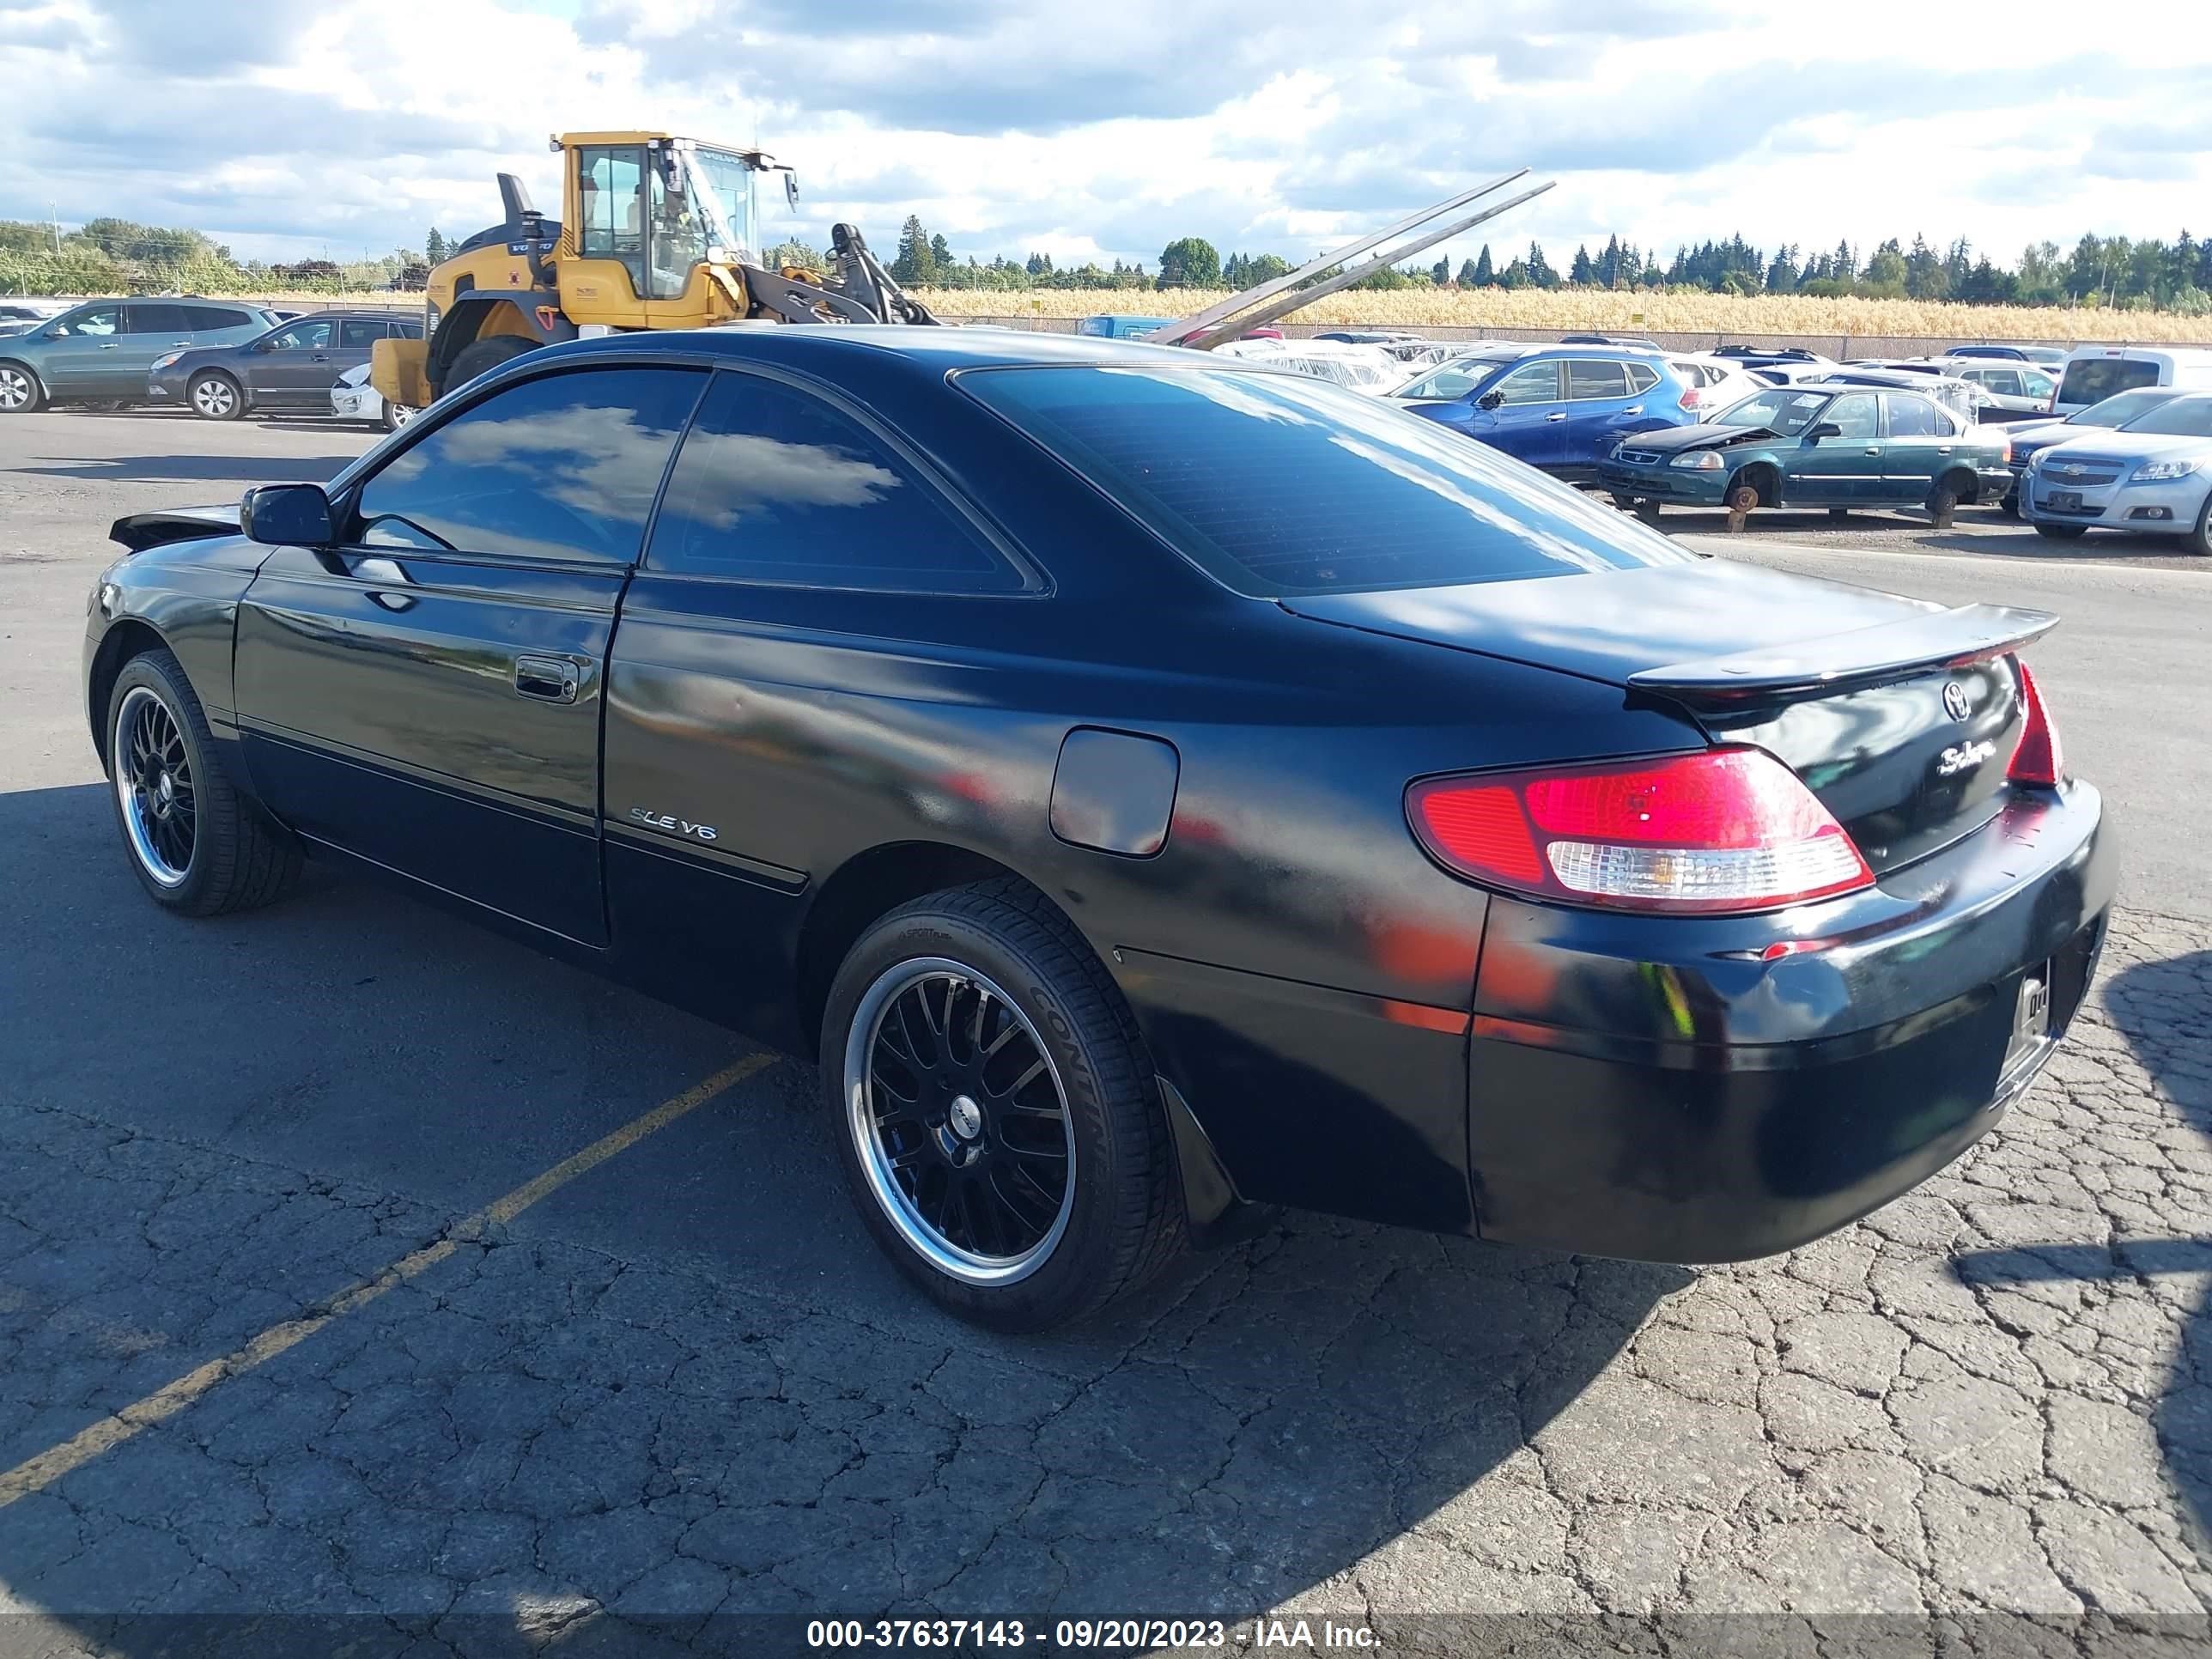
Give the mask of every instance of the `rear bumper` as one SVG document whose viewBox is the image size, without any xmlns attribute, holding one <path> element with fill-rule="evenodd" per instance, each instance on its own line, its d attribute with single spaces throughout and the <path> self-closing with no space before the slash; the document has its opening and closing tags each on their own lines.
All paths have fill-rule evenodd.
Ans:
<svg viewBox="0 0 2212 1659">
<path fill-rule="evenodd" d="M 1958 845 L 1888 876 L 1871 892 L 1781 915 L 1711 921 L 1577 912 L 1500 899 L 1489 915 L 1470 1038 L 1469 1152 L 1478 1225 L 1484 1237 L 1587 1253 L 1674 1261 L 1725 1261 L 1777 1254 L 1834 1231 L 1911 1188 L 1985 1133 L 2024 1088 L 2075 1012 L 2095 970 L 2117 866 L 2096 791 L 2075 782 L 2062 792 L 2022 793 L 1993 823 Z M 2048 964 L 2051 1041 L 2008 1070 L 2006 1061 L 2022 978 Z M 1824 947 L 1766 963 L 1757 952 L 1781 937 L 1826 939 Z"/>
</svg>

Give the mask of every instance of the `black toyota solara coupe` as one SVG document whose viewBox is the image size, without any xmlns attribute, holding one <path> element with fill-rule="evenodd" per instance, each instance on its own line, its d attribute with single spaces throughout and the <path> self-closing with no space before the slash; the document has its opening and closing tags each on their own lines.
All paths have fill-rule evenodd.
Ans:
<svg viewBox="0 0 2212 1659">
<path fill-rule="evenodd" d="M 2095 968 L 2115 875 L 2098 793 L 2064 774 L 2054 723 L 2017 651 L 2054 619 L 1987 605 L 1956 610 L 1692 556 L 1638 524 L 1433 424 L 1334 386 L 1172 349 L 976 329 L 787 327 L 613 337 L 534 352 L 451 396 L 323 486 L 264 486 L 235 509 L 133 516 L 93 598 L 84 662 L 90 719 L 132 868 L 155 902 L 199 916 L 276 900 L 306 857 L 337 859 L 820 1062 L 823 1101 L 860 1212 L 891 1260 L 947 1308 L 1006 1329 L 1050 1326 L 1134 1286 L 1185 1242 L 1223 1242 L 1279 1204 L 1560 1249 L 1692 1262 L 1796 1247 L 1902 1194 L 1992 1127 L 2058 1041 Z"/>
</svg>

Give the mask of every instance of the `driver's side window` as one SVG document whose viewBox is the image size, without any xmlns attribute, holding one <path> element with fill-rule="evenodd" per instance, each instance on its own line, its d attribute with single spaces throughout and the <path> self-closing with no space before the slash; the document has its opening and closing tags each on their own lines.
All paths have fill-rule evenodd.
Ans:
<svg viewBox="0 0 2212 1659">
<path fill-rule="evenodd" d="M 1836 436 L 1844 440 L 1871 440 L 1877 435 L 1876 399 L 1872 393 L 1856 393 L 1840 396 L 1832 400 L 1820 416 L 1821 422 L 1834 425 L 1838 429 Z"/>
<path fill-rule="evenodd" d="M 705 379 L 703 371 L 677 368 L 619 367 L 545 374 L 504 388 L 427 431 L 385 464 L 361 487 L 352 512 L 354 544 L 369 548 L 444 550 L 515 558 L 624 564 L 638 559 L 647 517 L 670 458 Z"/>
<path fill-rule="evenodd" d="M 326 321 L 295 325 L 270 337 L 267 346 L 273 350 L 319 349 L 328 348 L 332 325 Z"/>
<path fill-rule="evenodd" d="M 121 307 L 109 306 L 88 310 L 55 325 L 57 337 L 108 337 L 120 333 Z"/>
</svg>

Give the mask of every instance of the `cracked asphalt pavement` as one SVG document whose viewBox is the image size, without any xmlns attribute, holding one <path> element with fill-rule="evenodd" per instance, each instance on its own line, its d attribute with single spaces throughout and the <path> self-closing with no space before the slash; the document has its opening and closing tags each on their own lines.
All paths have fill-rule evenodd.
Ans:
<svg viewBox="0 0 2212 1659">
<path fill-rule="evenodd" d="M 2096 989 L 2051 1070 L 1990 1137 L 1919 1190 L 1828 1240 L 1766 1262 L 1692 1271 L 1504 1249 L 1306 1216 L 1180 1269 L 1108 1320 L 1054 1339 L 1003 1340 L 947 1322 L 908 1294 L 850 1217 L 807 1067 L 776 1059 L 507 1222 L 460 1225 L 492 1200 L 751 1052 L 744 1039 L 614 989 L 386 892 L 323 875 L 279 910 L 209 924 L 176 921 L 144 903 L 123 863 L 75 701 L 82 600 L 114 512 L 325 471 L 363 440 L 310 426 L 210 428 L 184 420 L 44 415 L 0 425 L 0 835 L 14 878 L 0 892 L 0 1471 L 123 1419 L 137 1431 L 21 1495 L 0 1483 L 0 1656 L 233 1650 L 264 1627 L 291 1652 L 778 1651 L 803 1628 L 743 1616 L 1222 1617 L 1364 1625 L 1386 1651 L 1465 1651 L 1484 1615 L 1516 1639 L 1603 1628 L 1618 1646 L 1830 1653 L 1882 1632 L 1972 1653 L 2078 1653 L 2115 1628 L 2172 1654 L 2203 1650 L 2212 1583 L 2212 908 L 2131 873 Z M 2089 686 L 2113 594 L 2081 578 L 2087 635 L 2051 678 L 2071 756 L 2166 858 L 2166 780 L 2101 763 L 2102 705 L 2069 723 L 2067 681 Z M 257 1364 L 218 1365 L 187 1403 L 140 1425 L 134 1407 L 431 1246 L 437 1258 Z M 2008 597 L 2013 577 L 1957 558 L 1905 570 L 1831 550 L 1820 572 Z M 2195 646 L 2158 671 L 2205 708 L 2205 659 Z M 2155 629 L 2201 642 L 2202 625 L 2154 587 Z"/>
</svg>

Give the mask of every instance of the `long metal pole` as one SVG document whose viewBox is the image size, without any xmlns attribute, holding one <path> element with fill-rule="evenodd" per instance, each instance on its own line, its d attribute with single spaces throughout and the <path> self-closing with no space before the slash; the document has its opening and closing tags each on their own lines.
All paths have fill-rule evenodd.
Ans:
<svg viewBox="0 0 2212 1659">
<path fill-rule="evenodd" d="M 1523 167 L 1425 209 L 1382 228 L 1319 256 L 1284 276 L 1257 284 L 1141 337 L 1162 343 L 1183 340 L 1249 306 L 1265 301 L 1319 273 L 1364 252 L 1391 237 L 1411 229 L 1526 176 L 1529 169 Z"/>
<path fill-rule="evenodd" d="M 1263 325 L 1354 283 L 1383 266 L 1395 264 L 1523 204 L 1554 187 L 1555 181 L 1547 181 L 1504 203 L 1443 227 L 1346 269 L 1309 288 L 1285 295 L 1252 312 L 1184 336 L 1180 343 L 1202 350 L 1254 327 Z"/>
</svg>

